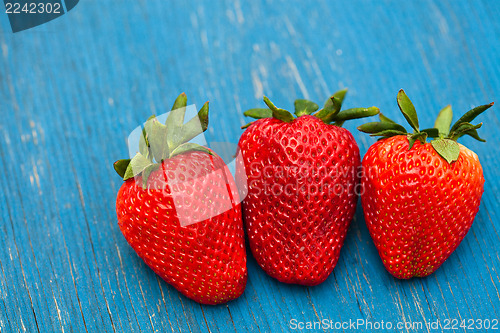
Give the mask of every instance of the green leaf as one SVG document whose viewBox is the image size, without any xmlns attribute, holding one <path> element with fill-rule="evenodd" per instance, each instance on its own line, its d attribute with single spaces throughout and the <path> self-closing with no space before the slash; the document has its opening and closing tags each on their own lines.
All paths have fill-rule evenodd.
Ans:
<svg viewBox="0 0 500 333">
<path fill-rule="evenodd" d="M 471 130 L 476 130 L 482 127 L 483 122 L 476 125 L 475 125 L 468 123 L 461 123 L 456 130 L 452 131 L 448 136 L 450 139 L 455 140 L 462 136 L 467 132 Z"/>
<path fill-rule="evenodd" d="M 205 102 L 201 109 L 199 110 L 198 114 L 198 118 L 200 122 L 202 129 L 203 133 L 204 132 L 208 129 L 208 122 L 209 102 L 207 102 L 209 101 Z"/>
<path fill-rule="evenodd" d="M 170 128 L 177 127 L 181 127 L 183 124 L 186 111 L 186 107 L 181 107 L 183 108 L 176 109 L 169 112 L 166 120 L 165 125 Z"/>
<path fill-rule="evenodd" d="M 272 116 L 272 111 L 268 108 L 254 108 L 248 110 L 243 113 L 245 116 L 250 117 L 256 119 L 271 118 Z"/>
<path fill-rule="evenodd" d="M 335 97 L 340 103 L 341 106 L 348 90 L 348 88 L 344 88 L 334 93 L 332 97 Z"/>
<path fill-rule="evenodd" d="M 417 114 L 414 106 L 411 101 L 405 93 L 403 89 L 401 89 L 398 93 L 397 98 L 397 102 L 399 107 L 405 118 L 413 129 L 417 132 L 419 131 L 419 126 Z"/>
<path fill-rule="evenodd" d="M 446 136 L 447 136 L 450 130 L 450 128 L 453 116 L 451 105 L 448 105 L 442 109 L 439 113 L 436 119 L 434 126 L 438 130 L 441 135 Z"/>
<path fill-rule="evenodd" d="M 294 118 L 292 114 L 286 110 L 278 108 L 265 96 L 263 97 L 264 101 L 269 108 L 271 109 L 273 117 L 277 119 L 281 120 L 285 122 L 290 122 L 294 120 Z"/>
<path fill-rule="evenodd" d="M 242 126 L 241 125 L 241 129 L 246 129 L 247 128 L 255 122 L 255 121 L 251 122 L 250 122 Z"/>
<path fill-rule="evenodd" d="M 328 113 L 329 111 L 333 110 L 333 100 L 335 96 L 333 95 L 326 100 L 321 111 L 324 110 Z M 341 104 L 340 100 L 336 97 L 338 104 Z"/>
<path fill-rule="evenodd" d="M 392 130 L 388 129 L 390 130 L 385 130 L 375 133 L 369 135 L 372 136 L 377 136 L 390 137 L 398 135 L 405 135 L 407 134 L 406 129 L 403 133 L 403 131 L 396 130 Z"/>
<path fill-rule="evenodd" d="M 144 129 L 146 133 L 148 142 L 154 159 L 158 162 L 168 157 L 169 153 L 169 149 L 167 137 L 168 135 L 167 126 L 160 123 L 156 118 L 152 118 L 146 122 Z"/>
<path fill-rule="evenodd" d="M 471 129 L 467 131 L 460 135 L 460 137 L 464 135 L 468 135 L 477 140 L 481 142 L 486 142 L 486 140 L 479 137 L 478 133 L 476 129 Z"/>
<path fill-rule="evenodd" d="M 119 160 L 114 163 L 113 166 L 118 175 L 123 178 L 127 169 L 128 166 L 131 160 L 129 159 L 121 159 L 123 160 Z"/>
<path fill-rule="evenodd" d="M 323 110 L 327 113 L 335 109 L 337 112 L 340 111 L 343 101 L 347 91 L 347 89 L 342 90 L 338 91 L 332 95 L 326 100 L 322 109 Z"/>
<path fill-rule="evenodd" d="M 177 98 L 174 103 L 165 123 L 168 128 L 174 127 L 178 127 L 182 126 L 184 122 L 184 118 L 186 110 L 187 102 L 187 97 L 185 93 L 181 93 Z"/>
<path fill-rule="evenodd" d="M 334 115 L 341 111 L 342 104 L 342 100 L 336 96 L 334 95 L 330 97 L 331 105 L 332 105 L 330 109 L 334 111 Z"/>
<path fill-rule="evenodd" d="M 209 149 L 205 147 L 195 143 L 189 143 L 189 142 L 183 144 L 179 146 L 172 152 L 170 156 L 171 158 L 178 155 L 191 151 L 201 151 L 211 155 L 213 154 Z"/>
<path fill-rule="evenodd" d="M 190 120 L 180 129 L 182 132 L 179 140 L 174 141 L 174 149 L 181 144 L 187 142 L 202 133 L 205 132 L 208 127 L 208 112 L 209 110 L 207 101 L 200 110 L 197 115 Z"/>
<path fill-rule="evenodd" d="M 392 123 L 396 123 L 396 122 L 389 118 L 384 115 L 380 112 L 379 114 L 379 118 L 381 122 Z"/>
<path fill-rule="evenodd" d="M 187 105 L 187 97 L 185 93 L 183 92 L 178 96 L 174 102 L 173 106 L 172 106 L 171 110 L 177 110 L 175 109 L 185 108 Z"/>
<path fill-rule="evenodd" d="M 160 167 L 160 164 L 158 163 L 148 165 L 143 171 L 142 174 L 142 182 L 143 188 L 147 188 L 147 184 L 150 174 L 155 171 Z"/>
<path fill-rule="evenodd" d="M 411 134 L 408 135 L 409 145 L 409 149 L 411 149 L 416 141 L 417 140 L 418 140 L 423 144 L 425 144 L 428 135 L 427 132 L 422 131 L 420 132 L 419 132 Z"/>
<path fill-rule="evenodd" d="M 319 106 L 315 103 L 311 101 L 304 99 L 296 99 L 294 103 L 295 108 L 295 112 L 294 112 L 297 117 L 304 115 L 309 115 L 318 110 Z"/>
<path fill-rule="evenodd" d="M 166 142 L 170 151 L 171 151 L 181 143 L 182 143 L 182 137 L 183 133 L 182 129 L 186 110 L 186 106 L 181 108 L 170 111 L 166 120 L 167 134 L 167 138 Z"/>
<path fill-rule="evenodd" d="M 139 139 L 139 152 L 143 155 L 149 159 L 151 158 L 150 155 L 149 142 L 148 144 L 147 134 L 145 128 L 143 128 L 142 131 L 142 133 Z"/>
<path fill-rule="evenodd" d="M 440 139 L 431 140 L 431 144 L 435 151 L 449 163 L 457 160 L 459 156 L 460 152 L 460 148 L 457 142 L 449 139 L 444 139 L 440 138 Z"/>
<path fill-rule="evenodd" d="M 184 123 L 184 119 L 186 111 L 187 101 L 187 97 L 185 93 L 181 93 L 177 98 L 174 103 L 171 110 L 168 115 L 165 124 L 168 130 L 166 143 L 170 151 L 174 149 L 182 142 L 182 138 L 183 134 L 182 128 Z"/>
<path fill-rule="evenodd" d="M 412 148 L 417 139 L 417 137 L 412 135 L 408 137 L 409 145 L 409 151 Z"/>
<path fill-rule="evenodd" d="M 406 129 L 402 126 L 398 124 L 390 122 L 369 122 L 371 123 L 366 123 L 358 127 L 357 129 L 365 133 L 378 133 L 385 130 L 395 130 L 399 131 L 403 133 L 406 133 Z"/>
<path fill-rule="evenodd" d="M 332 95 L 329 100 L 325 103 L 324 107 L 319 112 L 315 114 L 316 117 L 320 119 L 325 123 L 328 124 L 332 122 L 335 118 L 335 117 L 339 112 L 341 108 L 342 102 L 339 98 L 334 95 Z M 330 101 L 330 103 L 327 102 Z"/>
<path fill-rule="evenodd" d="M 439 130 L 436 128 L 429 128 L 419 131 L 425 133 L 426 133 L 428 137 L 435 138 L 439 137 Z"/>
<path fill-rule="evenodd" d="M 142 134 L 140 138 L 139 139 L 139 152 L 147 158 L 151 160 L 152 160 L 153 157 L 151 155 L 150 147 L 147 136 L 148 136 L 145 127 L 143 127 L 142 130 Z M 155 115 L 151 115 L 146 121 L 146 123 L 156 117 Z"/>
<path fill-rule="evenodd" d="M 123 179 L 126 180 L 134 177 L 141 173 L 147 167 L 153 163 L 141 154 L 137 153 L 130 161 L 124 174 Z"/>
<path fill-rule="evenodd" d="M 147 182 L 151 173 L 159 168 L 160 164 L 158 163 L 148 165 L 143 171 L 142 174 L 142 184 L 143 188 L 146 188 L 147 186 Z"/>
<path fill-rule="evenodd" d="M 482 113 L 494 105 L 494 101 L 492 103 L 476 107 L 469 111 L 464 114 L 452 127 L 450 131 L 451 132 L 452 132 L 458 128 L 462 123 L 469 123 Z"/>
<path fill-rule="evenodd" d="M 379 109 L 376 107 L 370 107 L 368 108 L 354 108 L 345 110 L 338 113 L 334 118 L 334 120 L 339 121 L 344 121 L 353 119 L 357 119 L 371 116 L 375 115 L 379 113 Z"/>
</svg>

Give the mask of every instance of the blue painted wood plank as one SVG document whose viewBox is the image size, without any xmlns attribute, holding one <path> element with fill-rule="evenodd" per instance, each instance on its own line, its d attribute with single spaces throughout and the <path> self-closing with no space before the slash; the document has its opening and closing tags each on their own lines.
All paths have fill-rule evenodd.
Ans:
<svg viewBox="0 0 500 333">
<path fill-rule="evenodd" d="M 350 87 L 345 106 L 376 105 L 389 117 L 402 121 L 395 102 L 396 91 L 403 86 L 419 111 L 421 123 L 430 126 L 439 109 L 450 102 L 457 114 L 475 105 L 499 100 L 500 82 L 500 5 L 497 1 L 339 2 L 261 1 L 167 2 L 154 0 L 119 4 L 112 2 L 80 2 L 69 14 L 42 26 L 16 34 L 10 32 L 6 15 L 0 14 L 0 162 L 3 168 L 0 178 L 0 331 L 151 332 L 289 332 L 291 319 L 304 322 L 326 319 L 338 322 L 361 319 L 372 321 L 440 323 L 438 331 L 444 331 L 445 319 L 498 319 L 500 315 L 500 215 L 499 137 L 496 129 L 500 124 L 497 108 L 479 120 L 485 122 L 480 134 L 488 141 L 485 145 L 466 138 L 462 142 L 476 152 L 481 160 L 486 181 L 482 204 L 473 226 L 461 245 L 435 274 L 424 279 L 396 280 L 385 271 L 365 225 L 360 206 L 357 210 L 336 268 L 324 284 L 312 288 L 282 284 L 268 277 L 248 254 L 249 281 L 245 292 L 238 300 L 219 306 L 202 306 L 186 298 L 157 277 L 132 251 L 117 228 L 114 200 L 121 182 L 112 169 L 113 161 L 127 155 L 126 136 L 152 113 L 166 113 L 178 92 L 185 91 L 193 104 L 211 103 L 210 127 L 206 141 L 237 143 L 244 120 L 242 110 L 262 105 L 262 94 L 270 96 L 277 105 L 290 108 L 295 97 L 321 101 L 337 88 Z M 363 154 L 374 141 L 354 130 L 361 120 L 345 125 L 353 134 Z M 404 332 L 423 331 L 410 326 Z"/>
</svg>

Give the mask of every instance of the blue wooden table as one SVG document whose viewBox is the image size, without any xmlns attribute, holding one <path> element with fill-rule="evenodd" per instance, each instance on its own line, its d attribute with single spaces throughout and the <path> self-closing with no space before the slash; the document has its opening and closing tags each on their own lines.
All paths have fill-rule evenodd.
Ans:
<svg viewBox="0 0 500 333">
<path fill-rule="evenodd" d="M 345 107 L 377 105 L 386 115 L 403 122 L 396 105 L 396 92 L 404 87 L 420 114 L 422 127 L 430 127 L 439 109 L 450 102 L 457 114 L 477 105 L 500 100 L 500 2 L 496 1 L 201 1 L 147 1 L 81 1 L 71 12 L 42 26 L 12 34 L 6 15 L 0 12 L 0 205 L 0 332 L 60 332 L 287 332 L 302 324 L 326 319 L 335 325 L 345 323 L 339 331 L 376 331 L 368 326 L 391 322 L 392 331 L 410 332 L 445 331 L 451 320 L 498 320 L 500 313 L 500 207 L 497 195 L 500 191 L 499 106 L 478 118 L 485 123 L 480 133 L 488 142 L 484 144 L 466 138 L 462 141 L 481 157 L 486 183 L 481 207 L 467 238 L 436 273 L 426 278 L 401 281 L 390 276 L 385 270 L 368 233 L 359 204 L 336 269 L 325 283 L 312 288 L 282 284 L 264 274 L 250 255 L 248 263 L 249 279 L 245 293 L 238 299 L 222 306 L 202 306 L 184 297 L 160 279 L 138 258 L 118 230 L 114 203 L 121 181 L 112 168 L 113 161 L 127 156 L 126 136 L 152 113 L 166 113 L 177 94 L 185 90 L 191 102 L 200 106 L 207 100 L 211 101 L 210 129 L 206 140 L 236 143 L 242 132 L 239 127 L 248 121 L 241 114 L 247 108 L 261 106 L 263 93 L 271 97 L 278 106 L 291 108 L 296 97 L 322 101 L 337 88 L 350 87 Z M 363 154 L 374 140 L 354 130 L 363 120 L 348 124 Z M 355 328 L 345 325 L 351 321 L 362 325 Z"/>
</svg>

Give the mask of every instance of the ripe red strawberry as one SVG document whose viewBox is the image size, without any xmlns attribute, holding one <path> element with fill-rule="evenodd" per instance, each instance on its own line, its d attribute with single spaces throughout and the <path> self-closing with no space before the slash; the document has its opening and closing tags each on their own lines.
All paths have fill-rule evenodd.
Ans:
<svg viewBox="0 0 500 333">
<path fill-rule="evenodd" d="M 480 162 L 476 154 L 455 140 L 466 134 L 482 141 L 475 130 L 483 124 L 473 125 L 469 122 L 494 104 L 493 103 L 475 108 L 465 114 L 450 128 L 452 117 L 451 107 L 447 106 L 440 113 L 433 129 L 419 131 L 418 118 L 411 102 L 402 89 L 398 95 L 398 105 L 415 132 L 409 135 L 404 128 L 380 114 L 381 122 L 365 124 L 359 127 L 360 130 L 384 138 L 370 147 L 363 160 L 362 195 L 362 204 L 368 229 L 386 268 L 393 276 L 403 279 L 414 277 L 423 277 L 433 273 L 445 261 L 461 242 L 469 230 L 478 211 L 483 190 L 484 179 Z M 436 138 L 429 143 L 425 143 L 428 136 Z"/>
<path fill-rule="evenodd" d="M 247 277 L 246 260 L 240 203 L 233 179 L 222 159 L 211 150 L 188 141 L 208 128 L 208 101 L 195 118 L 183 125 L 187 98 L 183 93 L 176 100 L 164 126 L 154 117 L 146 123 L 140 143 L 140 152 L 130 160 L 120 160 L 115 163 L 115 168 L 125 181 L 118 193 L 116 207 L 119 227 L 128 242 L 149 267 L 162 278 L 186 296 L 200 303 L 207 304 L 225 303 L 240 296 L 245 288 Z"/>
<path fill-rule="evenodd" d="M 270 109 L 254 109 L 246 111 L 245 115 L 260 119 L 250 124 L 239 141 L 239 148 L 242 154 L 242 163 L 237 165 L 237 179 L 247 180 L 248 193 L 243 202 L 245 223 L 252 252 L 260 266 L 271 276 L 282 282 L 313 286 L 323 282 L 335 267 L 349 225 L 354 213 L 357 199 L 355 188 L 359 180 L 357 173 L 360 166 L 359 149 L 351 133 L 340 126 L 345 120 L 375 115 L 379 111 L 376 107 L 351 109 L 339 112 L 346 90 L 342 90 L 333 95 L 319 112 L 312 115 L 319 107 L 313 102 L 302 100 L 295 101 L 295 119 L 288 111 L 276 108 L 265 96 L 264 101 Z"/>
</svg>

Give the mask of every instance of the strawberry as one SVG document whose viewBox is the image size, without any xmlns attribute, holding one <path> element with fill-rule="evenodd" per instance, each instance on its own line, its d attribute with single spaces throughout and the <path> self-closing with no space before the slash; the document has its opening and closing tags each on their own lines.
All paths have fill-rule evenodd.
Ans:
<svg viewBox="0 0 500 333">
<path fill-rule="evenodd" d="M 312 286 L 322 283 L 333 270 L 339 258 L 339 253 L 355 210 L 357 199 L 355 188 L 359 180 L 357 173 L 361 163 L 358 147 L 351 133 L 340 126 L 346 120 L 378 114 L 378 108 L 359 108 L 340 111 L 346 89 L 334 94 L 325 104 L 324 108 L 312 115 L 320 107 L 311 101 L 295 100 L 295 118 L 290 112 L 276 107 L 268 98 L 263 98 L 269 109 L 250 109 L 243 114 L 259 119 L 243 127 L 248 127 L 240 138 L 239 149 L 242 157 L 237 165 L 237 181 L 246 180 L 248 193 L 243 202 L 244 220 L 251 250 L 258 263 L 266 273 L 282 282 Z"/>
<path fill-rule="evenodd" d="M 398 105 L 414 132 L 408 135 L 406 129 L 380 114 L 381 121 L 360 126 L 360 130 L 383 138 L 370 147 L 363 159 L 362 193 L 361 197 L 366 223 L 371 236 L 386 268 L 393 276 L 403 279 L 428 276 L 436 271 L 457 247 L 468 232 L 478 211 L 483 190 L 484 181 L 482 169 L 477 154 L 455 141 L 463 135 L 469 135 L 481 141 L 476 131 L 482 124 L 475 125 L 469 124 L 473 119 L 493 105 L 493 103 L 476 107 L 465 114 L 450 128 L 452 117 L 452 110 L 450 106 L 445 107 L 440 113 L 433 128 L 420 131 L 415 108 L 402 89 L 397 96 Z M 430 142 L 426 142 L 427 137 L 435 138 Z"/>
<path fill-rule="evenodd" d="M 240 296 L 245 289 L 247 274 L 241 207 L 234 181 L 222 159 L 209 149 L 188 141 L 207 129 L 208 123 L 208 101 L 195 118 L 184 124 L 187 99 L 184 93 L 177 98 L 164 126 L 154 116 L 146 122 L 139 144 L 140 150 L 131 160 L 118 160 L 114 165 L 117 172 L 125 181 L 118 192 L 116 207 L 119 227 L 125 238 L 139 256 L 153 271 L 187 297 L 204 304 L 218 304 L 227 302 Z"/>
</svg>

